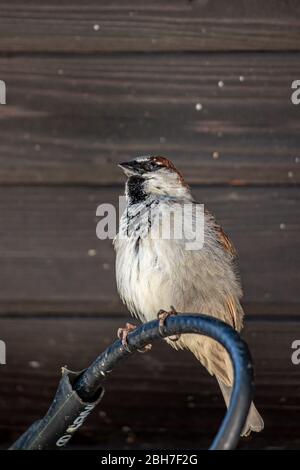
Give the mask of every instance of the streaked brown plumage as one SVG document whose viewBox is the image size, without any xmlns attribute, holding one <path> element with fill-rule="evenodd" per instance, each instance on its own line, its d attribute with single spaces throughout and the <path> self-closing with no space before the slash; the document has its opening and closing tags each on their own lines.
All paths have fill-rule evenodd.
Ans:
<svg viewBox="0 0 300 470">
<path fill-rule="evenodd" d="M 115 240 L 117 284 L 120 295 L 133 315 L 145 322 L 155 318 L 161 309 L 168 311 L 172 304 L 177 312 L 202 313 L 214 316 L 226 322 L 238 331 L 242 330 L 244 313 L 240 301 L 242 293 L 235 261 L 237 252 L 229 238 L 211 214 L 205 209 L 204 216 L 204 243 L 203 248 L 189 251 L 185 248 L 188 237 L 178 240 L 174 238 L 166 239 L 157 236 L 161 228 L 161 224 L 169 209 L 176 211 L 189 205 L 193 208 L 198 205 L 193 199 L 189 187 L 172 162 L 164 157 L 142 157 L 121 165 L 128 178 L 126 186 L 127 208 L 121 219 L 120 231 Z M 173 348 L 190 350 L 209 372 L 216 376 L 227 406 L 230 399 L 233 375 L 230 359 L 224 348 L 210 338 L 193 334 L 184 334 L 176 341 L 166 340 Z M 252 403 L 244 433 L 263 430 L 263 421 Z M 183 223 L 192 226 L 195 219 L 188 219 L 185 214 Z M 151 233 L 149 233 L 149 210 L 154 217 L 151 221 Z"/>
</svg>

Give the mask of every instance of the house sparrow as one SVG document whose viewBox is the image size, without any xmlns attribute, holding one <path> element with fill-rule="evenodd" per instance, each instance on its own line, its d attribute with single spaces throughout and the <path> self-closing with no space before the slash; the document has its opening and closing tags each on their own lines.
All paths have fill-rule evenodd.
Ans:
<svg viewBox="0 0 300 470">
<path fill-rule="evenodd" d="M 180 313 L 203 313 L 217 318 L 227 323 L 240 332 L 242 328 L 244 314 L 240 301 L 242 294 L 240 283 L 235 264 L 236 252 L 231 241 L 211 214 L 205 210 L 203 217 L 204 244 L 197 249 L 187 249 L 187 238 L 191 237 L 185 232 L 182 238 L 171 237 L 165 238 L 159 236 L 162 222 L 169 209 L 176 211 L 189 207 L 197 208 L 198 204 L 194 201 L 189 187 L 181 174 L 167 158 L 159 156 L 135 158 L 135 160 L 119 164 L 128 178 L 125 191 L 127 206 L 121 218 L 119 232 L 114 241 L 116 253 L 116 277 L 118 290 L 121 298 L 132 314 L 144 322 L 156 319 L 159 311 L 160 322 L 163 322 L 166 316 L 176 312 L 167 313 L 171 305 Z M 217 379 L 227 407 L 230 401 L 233 379 L 233 371 L 229 355 L 222 346 L 210 338 L 196 334 L 184 334 L 174 338 L 165 338 L 175 349 L 189 349 L 207 370 Z M 263 420 L 252 402 L 242 435 L 247 435 L 252 431 L 260 432 L 264 426 Z M 182 221 L 191 228 L 197 215 L 191 215 L 191 210 L 183 211 Z M 119 329 L 119 334 L 125 346 L 127 333 L 135 327 L 128 323 L 125 329 Z"/>
</svg>

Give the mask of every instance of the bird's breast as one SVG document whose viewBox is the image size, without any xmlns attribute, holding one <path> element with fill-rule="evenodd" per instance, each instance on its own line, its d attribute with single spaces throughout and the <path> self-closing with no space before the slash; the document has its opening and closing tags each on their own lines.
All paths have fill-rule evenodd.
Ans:
<svg viewBox="0 0 300 470">
<path fill-rule="evenodd" d="M 139 220 L 131 217 L 131 222 L 135 224 L 135 228 L 131 230 L 128 223 L 128 218 L 121 218 L 120 231 L 115 241 L 116 255 L 116 274 L 118 290 L 121 297 L 131 312 L 143 321 L 148 321 L 156 318 L 159 310 L 169 310 L 172 304 L 180 312 L 197 312 L 202 311 L 207 313 L 218 312 L 223 309 L 224 299 L 227 293 L 239 294 L 239 286 L 229 261 L 223 256 L 219 245 L 210 232 L 209 223 L 205 226 L 206 232 L 204 247 L 193 252 L 186 249 L 185 240 L 171 239 L 164 239 L 156 235 L 155 230 L 148 234 L 147 216 Z"/>
</svg>

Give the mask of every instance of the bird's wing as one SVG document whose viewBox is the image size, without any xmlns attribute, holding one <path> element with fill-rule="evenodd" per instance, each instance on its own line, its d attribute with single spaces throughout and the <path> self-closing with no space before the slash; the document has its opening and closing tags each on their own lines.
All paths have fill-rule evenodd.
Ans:
<svg viewBox="0 0 300 470">
<path fill-rule="evenodd" d="M 217 237 L 218 240 L 220 244 L 226 252 L 230 254 L 233 258 L 237 258 L 237 253 L 235 248 L 232 242 L 228 236 L 217 222 L 213 215 L 205 208 L 204 211 L 207 217 L 209 218 L 210 222 L 215 230 Z"/>
<path fill-rule="evenodd" d="M 229 323 L 238 331 L 241 331 L 243 323 L 243 318 L 244 314 L 243 309 L 238 298 L 231 295 L 227 295 L 225 301 L 227 311 L 229 315 L 230 321 Z M 205 210 L 206 215 L 208 216 L 216 233 L 218 242 L 221 245 L 225 252 L 229 254 L 232 258 L 234 263 L 237 257 L 237 253 L 235 248 L 232 242 L 228 236 L 217 222 L 213 216 L 209 211 Z"/>
<path fill-rule="evenodd" d="M 219 242 L 223 247 L 226 251 L 230 253 L 233 258 L 237 257 L 237 253 L 235 248 L 233 244 L 228 236 L 224 231 L 220 225 L 215 222 L 215 230 L 216 230 Z"/>
</svg>

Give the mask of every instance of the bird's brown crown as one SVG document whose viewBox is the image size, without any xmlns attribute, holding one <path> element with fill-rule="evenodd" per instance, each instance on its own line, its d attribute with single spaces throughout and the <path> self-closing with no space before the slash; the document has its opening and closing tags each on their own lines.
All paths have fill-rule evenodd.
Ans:
<svg viewBox="0 0 300 470">
<path fill-rule="evenodd" d="M 177 169 L 173 163 L 173 162 L 168 159 L 168 158 L 161 156 L 153 156 L 149 158 L 151 159 L 150 160 L 161 166 L 163 169 L 163 167 L 167 169 L 175 171 L 178 175 L 182 184 L 185 186 L 187 186 L 187 185 L 181 172 L 177 170 Z"/>
</svg>

